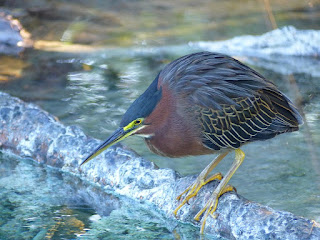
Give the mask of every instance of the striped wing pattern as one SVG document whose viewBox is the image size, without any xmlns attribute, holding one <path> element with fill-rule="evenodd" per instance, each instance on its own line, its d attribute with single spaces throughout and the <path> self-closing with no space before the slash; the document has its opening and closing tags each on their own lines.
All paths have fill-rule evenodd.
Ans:
<svg viewBox="0 0 320 240">
<path fill-rule="evenodd" d="M 198 111 L 199 121 L 202 128 L 203 142 L 207 147 L 215 150 L 219 150 L 222 148 L 238 148 L 243 144 L 255 140 L 262 140 L 274 137 L 275 135 L 291 130 L 288 126 L 292 125 L 293 128 L 295 124 L 290 122 L 292 121 L 284 115 L 281 115 L 273 105 L 268 97 L 264 95 L 258 95 L 253 98 L 239 98 L 233 100 L 238 104 L 234 105 L 228 105 L 222 106 L 222 110 L 215 110 L 207 108 L 199 108 Z"/>
</svg>

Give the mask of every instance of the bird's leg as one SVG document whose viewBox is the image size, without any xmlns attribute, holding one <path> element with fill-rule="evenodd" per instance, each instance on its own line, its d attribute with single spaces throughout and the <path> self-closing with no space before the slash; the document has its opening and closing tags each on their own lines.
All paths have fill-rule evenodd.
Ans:
<svg viewBox="0 0 320 240">
<path fill-rule="evenodd" d="M 223 193 L 234 190 L 233 189 L 233 187 L 227 184 L 240 165 L 241 165 L 245 157 L 245 155 L 243 151 L 239 149 L 235 149 L 235 159 L 231 167 L 225 176 L 214 191 L 211 197 L 205 206 L 202 210 L 198 212 L 194 219 L 198 221 L 199 220 L 201 215 L 204 213 L 204 216 L 202 221 L 201 230 L 201 234 L 203 233 L 206 221 L 207 218 L 209 214 L 213 215 L 213 214 L 216 210 L 218 203 L 218 199 Z"/>
<path fill-rule="evenodd" d="M 229 152 L 224 152 L 219 155 L 204 169 L 193 183 L 182 193 L 177 197 L 177 200 L 181 200 L 182 196 L 186 194 L 182 202 L 174 211 L 174 215 L 177 215 L 178 210 L 193 197 L 196 196 L 201 187 L 212 181 L 216 179 L 221 180 L 222 178 L 221 172 L 213 175 L 207 179 L 206 179 L 208 175 L 218 164 L 228 153 Z"/>
</svg>

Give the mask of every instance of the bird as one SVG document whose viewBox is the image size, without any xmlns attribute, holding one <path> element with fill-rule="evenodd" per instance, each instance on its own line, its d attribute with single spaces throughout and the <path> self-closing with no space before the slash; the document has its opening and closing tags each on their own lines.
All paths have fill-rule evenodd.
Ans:
<svg viewBox="0 0 320 240">
<path fill-rule="evenodd" d="M 106 140 L 100 145 L 82 162 L 80 166 L 89 161 L 114 144 L 134 134 L 143 137 L 151 151 L 160 155 L 173 158 L 179 157 L 218 154 L 216 158 L 203 170 L 192 184 L 176 198 L 180 203 L 173 212 L 176 217 L 178 212 L 191 198 L 195 197 L 202 187 L 213 180 L 218 180 L 219 184 L 214 190 L 205 206 L 196 215 L 194 219 L 199 221 L 203 215 L 200 231 L 203 235 L 208 215 L 213 215 L 217 208 L 219 197 L 225 193 L 236 189 L 228 183 L 245 158 L 245 153 L 240 149 L 243 145 L 256 141 L 270 139 L 282 133 L 297 131 L 303 120 L 297 109 L 289 98 L 284 94 L 270 81 L 248 66 L 225 54 L 210 52 L 196 52 L 181 57 L 166 65 L 159 73 L 143 94 L 134 101 L 123 116 L 118 129 Z M 208 176 L 211 172 L 226 155 L 235 151 L 234 161 L 224 177 L 219 173 Z"/>
</svg>

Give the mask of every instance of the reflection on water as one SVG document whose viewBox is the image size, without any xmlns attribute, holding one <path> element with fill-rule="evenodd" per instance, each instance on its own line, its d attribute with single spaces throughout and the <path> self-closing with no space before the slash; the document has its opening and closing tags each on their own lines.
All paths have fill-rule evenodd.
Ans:
<svg viewBox="0 0 320 240">
<path fill-rule="evenodd" d="M 244 34 L 261 34 L 272 29 L 265 3 L 271 4 L 272 12 L 278 27 L 293 25 L 300 29 L 307 28 L 314 29 L 319 28 L 319 0 L 313 0 L 303 1 L 299 0 L 257 1 L 225 1 L 213 0 L 209 1 L 179 0 L 172 1 L 168 0 L 156 1 L 132 1 L 128 0 L 116 1 L 94 0 L 90 1 L 58 0 L 54 1 L 46 0 L 25 0 L 23 1 L 2 1 L 0 5 L 13 9 L 15 14 L 21 19 L 23 24 L 32 35 L 33 39 L 39 40 L 61 41 L 69 43 L 116 46 L 149 45 L 158 45 L 179 44 L 191 41 L 209 41 L 225 39 Z"/>
</svg>

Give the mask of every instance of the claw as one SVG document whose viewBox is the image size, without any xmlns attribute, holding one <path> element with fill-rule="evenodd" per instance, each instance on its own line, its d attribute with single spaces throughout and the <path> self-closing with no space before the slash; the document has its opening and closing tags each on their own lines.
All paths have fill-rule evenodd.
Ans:
<svg viewBox="0 0 320 240">
<path fill-rule="evenodd" d="M 219 173 L 212 175 L 212 176 L 205 180 L 201 178 L 201 173 L 199 176 L 195 181 L 194 183 L 189 186 L 186 190 L 177 197 L 177 200 L 179 200 L 183 197 L 182 196 L 186 194 L 182 202 L 173 212 L 175 216 L 176 216 L 179 209 L 187 203 L 188 204 L 189 204 L 189 200 L 193 197 L 196 196 L 200 189 L 205 185 L 210 182 L 214 180 L 221 180 L 222 178 L 222 177 L 221 173 Z"/>
<path fill-rule="evenodd" d="M 309 234 L 310 236 L 312 232 L 314 227 L 320 228 L 320 224 L 315 221 L 316 220 L 311 220 L 312 224 L 312 226 L 309 232 Z"/>
<path fill-rule="evenodd" d="M 214 213 L 209 215 L 211 216 L 211 217 L 215 219 L 220 215 L 218 213 Z"/>
<path fill-rule="evenodd" d="M 235 153 L 235 159 L 229 170 L 223 179 L 221 173 L 218 173 L 206 179 L 208 175 L 214 168 L 228 153 L 228 152 L 221 153 L 218 157 L 211 162 L 201 173 L 198 177 L 193 184 L 192 184 L 181 194 L 177 198 L 177 200 L 183 199 L 181 198 L 186 194 L 182 202 L 173 212 L 176 217 L 178 210 L 186 203 L 189 204 L 188 200 L 197 195 L 198 191 L 205 185 L 210 182 L 217 179 L 221 180 L 217 187 L 212 194 L 211 198 L 209 200 L 206 204 L 204 208 L 199 211 L 194 218 L 195 220 L 199 221 L 201 216 L 204 214 L 202 221 L 200 233 L 203 234 L 207 218 L 209 214 L 215 218 L 218 216 L 215 212 L 217 208 L 218 202 L 219 197 L 223 194 L 230 191 L 236 191 L 236 189 L 230 185 L 227 185 L 229 181 L 238 168 L 242 163 L 244 159 L 245 155 L 242 150 L 236 148 Z"/>
</svg>

